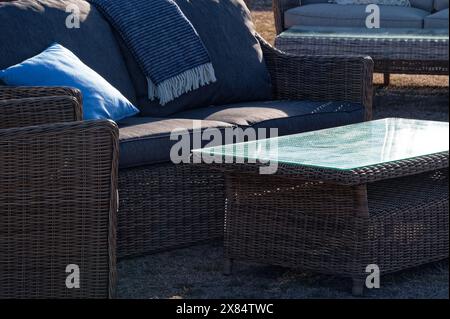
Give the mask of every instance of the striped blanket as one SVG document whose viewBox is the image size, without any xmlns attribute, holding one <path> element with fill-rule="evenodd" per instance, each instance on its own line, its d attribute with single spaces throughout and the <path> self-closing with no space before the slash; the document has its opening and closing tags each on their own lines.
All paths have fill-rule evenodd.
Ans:
<svg viewBox="0 0 450 319">
<path fill-rule="evenodd" d="M 207 51 L 195 29 L 173 0 L 90 0 L 104 15 L 113 27 L 117 30 L 132 53 L 147 78 L 148 86 L 148 95 L 151 100 L 158 98 L 161 105 L 166 104 L 183 94 L 216 81 L 214 70 Z"/>
</svg>

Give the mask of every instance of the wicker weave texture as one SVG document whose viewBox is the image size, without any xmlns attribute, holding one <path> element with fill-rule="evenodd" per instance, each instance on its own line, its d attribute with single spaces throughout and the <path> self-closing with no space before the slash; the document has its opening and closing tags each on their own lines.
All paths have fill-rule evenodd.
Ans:
<svg viewBox="0 0 450 319">
<path fill-rule="evenodd" d="M 0 86 L 0 129 L 46 124 L 62 122 L 77 121 L 82 120 L 82 99 L 80 91 L 76 89 L 64 87 L 22 87 Z"/>
<path fill-rule="evenodd" d="M 406 39 L 378 38 L 335 38 L 322 36 L 318 37 L 303 37 L 300 35 L 297 37 L 286 37 L 279 35 L 276 39 L 275 44 L 277 48 L 288 53 L 299 55 L 313 55 L 317 54 L 342 56 L 363 55 L 370 56 L 375 62 L 375 72 L 392 73 L 431 74 L 443 75 L 448 74 L 448 53 L 449 47 L 448 40 L 438 40 L 411 38 Z"/>
<path fill-rule="evenodd" d="M 223 236 L 223 224 L 225 200 L 223 175 L 219 172 L 210 170 L 200 165 L 176 165 L 169 163 L 122 170 L 119 175 L 120 208 L 118 216 L 118 257 L 128 257 L 157 252 L 202 242 Z"/>
<path fill-rule="evenodd" d="M 115 222 L 117 206 L 118 127 L 110 121 L 87 121 L 0 130 L 0 298 L 107 298 L 113 294 L 115 279 Z M 80 289 L 70 289 L 66 288 L 66 267 L 70 264 L 77 264 L 80 269 Z"/>
<path fill-rule="evenodd" d="M 274 174 L 277 176 L 300 180 L 314 181 L 318 180 L 337 185 L 359 185 L 393 178 L 413 175 L 433 170 L 436 170 L 448 167 L 449 163 L 449 152 L 438 153 L 427 155 L 369 166 L 348 170 L 337 170 L 320 167 L 306 166 L 302 166 L 294 164 L 278 163 L 277 170 Z M 265 167 L 267 163 L 233 163 L 233 165 L 226 164 L 225 158 L 221 163 L 215 163 L 213 167 L 216 169 L 227 173 L 234 172 L 258 174 L 260 168 Z"/>
<path fill-rule="evenodd" d="M 65 96 L 74 97 L 77 101 L 81 108 L 75 112 L 81 112 L 82 98 L 81 92 L 77 89 L 68 87 L 55 87 L 25 86 L 0 86 L 0 100 L 16 99 L 31 98 L 46 97 L 57 96 Z M 81 113 L 77 113 L 80 117 L 81 120 Z"/>
<path fill-rule="evenodd" d="M 225 258 L 250 261 L 303 269 L 349 277 L 357 281 L 366 276 L 365 269 L 368 264 L 377 264 L 383 274 L 392 272 L 448 257 L 448 211 L 449 207 L 448 192 L 448 168 L 419 174 L 354 186 L 346 186 L 317 182 L 294 180 L 287 177 L 242 174 L 231 173 L 227 174 L 227 192 L 229 199 L 226 210 L 225 227 Z"/>
<path fill-rule="evenodd" d="M 219 171 L 215 173 L 197 166 L 179 166 L 169 163 L 163 163 L 130 169 L 120 170 L 119 177 L 120 207 L 118 215 L 118 257 L 128 257 L 180 247 L 223 236 L 223 221 L 225 197 L 223 176 Z M 371 119 L 372 109 L 372 76 L 373 64 L 372 60 L 362 57 L 341 58 L 304 56 L 298 57 L 286 54 L 274 48 L 258 35 L 272 80 L 274 90 L 273 99 L 306 99 L 324 101 L 330 100 L 356 102 L 365 106 L 367 119 Z M 44 94 L 76 96 L 76 91 L 59 88 L 37 88 L 35 93 L 32 88 L 16 88 L 0 87 L 0 96 L 12 98 L 21 98 Z"/>
<path fill-rule="evenodd" d="M 287 54 L 276 49 L 259 36 L 259 38 L 264 54 L 265 61 L 271 75 L 274 94 L 274 99 L 305 100 L 332 101 L 342 101 L 360 103 L 365 107 L 366 120 L 370 120 L 372 116 L 373 80 L 373 62 L 371 58 L 362 56 L 340 57 L 332 56 L 310 55 L 297 55 Z"/>
<path fill-rule="evenodd" d="M 387 74 L 391 73 L 408 74 L 425 74 L 448 75 L 448 53 L 449 47 L 448 40 L 439 40 L 414 38 L 402 39 L 382 38 L 384 37 L 370 39 L 360 38 L 355 38 L 309 37 L 287 38 L 289 37 L 278 36 L 275 41 L 275 46 L 285 52 L 297 55 L 328 55 L 339 56 L 366 55 L 372 57 L 375 62 L 374 71 Z M 284 23 L 284 15 L 287 10 L 303 5 L 301 0 L 273 0 L 272 5 L 274 16 L 276 32 L 279 35 L 286 30 Z"/>
<path fill-rule="evenodd" d="M 0 100 L 0 128 L 4 129 L 9 128 L 48 124 L 53 123 L 64 122 L 68 119 L 74 119 L 81 120 L 81 106 L 76 98 L 69 96 L 55 96 L 51 97 L 27 98 Z"/>
<path fill-rule="evenodd" d="M 366 55 L 370 56 L 375 60 L 390 60 L 445 61 L 449 59 L 448 48 L 448 40 L 439 40 L 415 38 L 382 38 L 384 37 L 370 38 L 350 37 L 346 38 L 342 37 L 338 38 L 322 36 L 313 37 L 309 36 L 303 37 L 300 35 L 297 37 L 290 37 L 278 36 L 276 40 L 276 47 L 288 53 L 304 55 L 313 55 L 319 53 L 325 55 L 341 55 L 345 56 L 360 55 Z"/>
<path fill-rule="evenodd" d="M 190 245 L 223 236 L 223 224 L 225 199 L 224 188 L 224 178 L 222 172 L 213 172 L 198 165 L 176 165 L 169 163 L 165 163 L 122 170 L 119 174 L 120 208 L 118 218 L 118 258 L 136 256 Z M 272 46 L 258 36 L 272 80 L 274 91 L 274 99 L 299 99 L 351 101 L 361 103 L 365 106 L 367 119 L 371 118 L 372 102 L 372 75 L 373 63 L 371 59 L 360 57 L 345 58 L 313 57 L 309 56 L 297 57 L 283 53 Z M 311 79 L 311 73 L 315 75 L 314 80 Z"/>
</svg>

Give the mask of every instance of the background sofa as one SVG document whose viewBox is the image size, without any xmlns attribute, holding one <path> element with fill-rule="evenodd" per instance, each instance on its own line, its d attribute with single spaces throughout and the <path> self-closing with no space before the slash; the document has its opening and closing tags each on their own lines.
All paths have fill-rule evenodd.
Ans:
<svg viewBox="0 0 450 319">
<path fill-rule="evenodd" d="M 364 27 L 367 14 L 365 11 L 366 5 L 340 5 L 331 3 L 327 0 L 273 0 L 276 28 L 278 34 L 286 29 L 296 25 L 305 26 L 323 26 L 346 27 Z M 447 29 L 449 25 L 448 21 L 449 17 L 449 0 L 410 0 L 411 7 L 389 6 L 380 6 L 380 27 L 385 28 L 442 28 Z"/>
<path fill-rule="evenodd" d="M 202 119 L 202 129 L 235 127 L 278 128 L 281 134 L 289 134 L 358 122 L 371 118 L 373 61 L 369 58 L 360 57 L 340 58 L 326 57 L 290 56 L 275 49 L 256 34 L 247 9 L 241 0 L 176 0 L 200 34 L 212 57 L 219 79 L 217 84 L 185 95 L 177 101 L 164 107 L 148 101 L 143 83 L 143 74 L 121 40 L 98 11 L 87 2 L 80 0 L 20 0 L 0 3 L 0 70 L 37 54 L 54 42 L 59 42 L 73 52 L 85 63 L 105 78 L 142 111 L 138 116 L 118 122 L 120 139 L 119 202 L 117 242 L 117 257 L 128 257 L 188 245 L 222 236 L 225 194 L 222 175 L 200 165 L 174 164 L 169 160 L 170 149 L 175 142 L 169 139 L 173 129 L 187 129 L 191 135 L 194 119 Z M 70 29 L 64 27 L 67 14 L 65 10 L 68 3 L 76 3 L 81 9 L 81 29 Z"/>
</svg>

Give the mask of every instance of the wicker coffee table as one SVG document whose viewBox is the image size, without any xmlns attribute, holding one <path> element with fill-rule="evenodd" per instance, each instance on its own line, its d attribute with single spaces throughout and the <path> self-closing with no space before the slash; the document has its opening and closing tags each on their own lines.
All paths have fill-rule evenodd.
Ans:
<svg viewBox="0 0 450 319">
<path fill-rule="evenodd" d="M 231 271 L 231 260 L 244 260 L 309 270 L 353 278 L 353 294 L 362 295 L 368 265 L 375 264 L 384 274 L 447 258 L 449 253 L 448 220 L 449 199 L 448 186 L 448 123 L 400 119 L 386 119 L 284 137 L 196 150 L 194 156 L 216 155 L 216 159 L 226 159 L 229 164 L 213 163 L 208 166 L 224 171 L 226 178 L 227 198 L 225 224 L 225 244 L 226 270 Z M 278 171 L 272 175 L 259 175 L 261 166 L 268 160 L 278 164 Z"/>
<path fill-rule="evenodd" d="M 448 75 L 449 43 L 448 29 L 418 29 L 384 28 L 380 29 L 321 27 L 305 27 L 295 26 L 278 35 L 275 41 L 276 48 L 289 53 L 301 55 L 369 55 L 374 61 L 374 72 L 385 73 L 385 84 L 389 85 L 389 73 L 412 74 L 425 74 Z"/>
</svg>

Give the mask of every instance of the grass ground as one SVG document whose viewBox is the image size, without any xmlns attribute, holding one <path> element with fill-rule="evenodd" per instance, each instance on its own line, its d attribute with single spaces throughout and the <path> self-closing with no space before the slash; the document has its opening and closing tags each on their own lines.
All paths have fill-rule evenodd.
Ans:
<svg viewBox="0 0 450 319">
<path fill-rule="evenodd" d="M 351 298 L 349 280 L 306 272 L 255 264 L 239 263 L 233 276 L 227 277 L 222 275 L 222 243 L 218 242 L 134 259 L 119 261 L 118 266 L 118 298 L 294 298 L 298 299 L 309 298 Z M 436 76 L 420 76 L 394 75 L 388 88 L 377 87 L 375 91 L 374 106 L 374 118 L 399 117 L 448 121 L 448 104 L 449 100 L 448 87 L 448 77 Z M 440 262 L 430 264 L 382 277 L 380 289 L 368 291 L 366 296 L 370 298 L 437 298 L 441 299 L 449 297 L 448 276 L 449 270 L 448 259 Z M 273 41 L 275 35 L 272 14 L 270 10 L 270 0 L 253 0 L 252 12 L 257 30 L 269 41 Z M 380 75 L 375 75 L 375 84 L 383 83 Z"/>
</svg>

